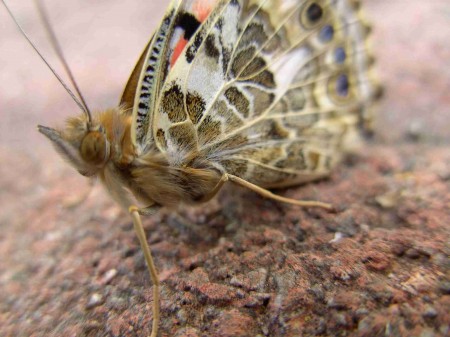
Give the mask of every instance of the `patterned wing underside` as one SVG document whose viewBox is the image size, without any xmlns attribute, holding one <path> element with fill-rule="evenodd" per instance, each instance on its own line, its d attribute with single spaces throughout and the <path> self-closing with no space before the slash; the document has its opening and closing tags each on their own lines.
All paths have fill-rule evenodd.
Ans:
<svg viewBox="0 0 450 337">
<path fill-rule="evenodd" d="M 219 170 L 230 173 L 263 187 L 286 186 L 315 179 L 327 174 L 344 146 L 348 138 L 356 134 L 357 125 L 368 121 L 368 102 L 374 97 L 375 88 L 369 77 L 369 60 L 365 48 L 367 29 L 360 21 L 355 0 L 318 1 L 280 0 L 250 1 L 220 1 L 214 10 L 190 41 L 166 78 L 153 120 L 154 139 L 159 149 L 166 154 L 171 165 L 185 165 L 193 153 L 198 153 L 216 165 Z"/>
<path fill-rule="evenodd" d="M 157 100 L 167 75 L 176 62 L 183 49 L 201 24 L 209 15 L 217 0 L 172 0 L 160 25 L 142 56 L 145 62 L 138 61 L 137 68 L 133 72 L 124 92 L 128 97 L 122 96 L 122 103 L 128 103 L 130 94 L 134 95 L 133 111 L 132 140 L 134 144 L 138 146 L 138 151 L 144 151 L 147 146 L 152 143 L 153 137 L 151 123 Z M 128 88 L 136 84 L 134 78 L 138 72 L 137 86 Z"/>
<path fill-rule="evenodd" d="M 136 93 L 137 88 L 138 90 L 138 85 L 141 72 L 143 65 L 146 60 L 147 52 L 148 54 L 148 49 L 151 44 L 154 38 L 152 37 L 142 53 L 131 74 L 123 91 L 120 101 L 119 105 L 124 109 L 124 114 L 132 114 Z"/>
</svg>

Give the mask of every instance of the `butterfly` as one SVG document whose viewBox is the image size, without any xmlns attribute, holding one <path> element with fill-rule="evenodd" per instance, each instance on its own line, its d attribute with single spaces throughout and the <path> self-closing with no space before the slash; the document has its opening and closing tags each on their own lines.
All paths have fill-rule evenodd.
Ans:
<svg viewBox="0 0 450 337">
<path fill-rule="evenodd" d="M 302 206 L 332 207 L 323 202 L 294 200 L 274 194 L 267 189 L 292 186 L 319 179 L 328 175 L 347 149 L 359 136 L 359 130 L 370 128 L 372 104 L 380 92 L 372 76 L 372 57 L 367 51 L 368 27 L 361 18 L 358 0 L 173 0 L 158 28 L 146 46 L 128 80 L 118 106 L 96 114 L 91 113 L 77 87 L 82 114 L 68 119 L 63 131 L 39 125 L 38 130 L 49 139 L 63 158 L 81 174 L 88 177 L 98 177 L 114 199 L 130 213 L 148 265 L 154 292 L 152 337 L 157 335 L 159 320 L 159 281 L 139 215 L 152 214 L 160 208 L 208 201 L 216 195 L 227 181 L 240 185 L 272 199 Z"/>
</svg>

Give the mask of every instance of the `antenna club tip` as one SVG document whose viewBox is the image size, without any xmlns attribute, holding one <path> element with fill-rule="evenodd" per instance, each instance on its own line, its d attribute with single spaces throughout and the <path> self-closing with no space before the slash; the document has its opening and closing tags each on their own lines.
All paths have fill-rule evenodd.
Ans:
<svg viewBox="0 0 450 337">
<path fill-rule="evenodd" d="M 48 138 L 52 139 L 56 138 L 60 136 L 60 133 L 56 130 L 46 126 L 38 125 L 37 128 L 38 132 L 39 132 Z"/>
<path fill-rule="evenodd" d="M 48 130 L 48 127 L 41 125 L 37 125 L 36 128 L 38 132 L 43 133 L 47 128 Z"/>
</svg>

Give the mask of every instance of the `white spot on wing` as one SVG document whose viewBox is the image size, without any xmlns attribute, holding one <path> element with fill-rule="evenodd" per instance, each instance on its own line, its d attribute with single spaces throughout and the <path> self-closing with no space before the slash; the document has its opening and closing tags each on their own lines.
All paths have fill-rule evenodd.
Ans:
<svg viewBox="0 0 450 337">
<path fill-rule="evenodd" d="M 278 93 L 284 94 L 288 87 L 293 81 L 299 70 L 303 67 L 310 57 L 311 53 L 309 49 L 304 47 L 295 50 L 281 57 L 275 62 L 270 67 L 276 77 L 276 82 L 278 86 Z"/>
</svg>

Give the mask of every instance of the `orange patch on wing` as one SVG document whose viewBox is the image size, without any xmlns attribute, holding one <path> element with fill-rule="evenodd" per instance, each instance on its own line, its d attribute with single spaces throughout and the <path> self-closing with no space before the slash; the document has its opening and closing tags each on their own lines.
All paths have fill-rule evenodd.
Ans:
<svg viewBox="0 0 450 337">
<path fill-rule="evenodd" d="M 176 62 L 178 58 L 181 54 L 187 44 L 188 40 L 181 38 L 175 47 L 173 51 L 172 58 L 170 64 L 172 68 Z"/>
<path fill-rule="evenodd" d="M 218 0 L 197 0 L 193 5 L 192 9 L 192 13 L 200 23 L 203 23 L 207 18 L 213 9 Z M 176 45 L 173 52 L 170 64 L 172 68 L 183 51 L 188 42 L 188 40 L 181 38 Z"/>
<path fill-rule="evenodd" d="M 198 1 L 194 4 L 193 11 L 198 21 L 202 23 L 204 22 L 211 12 L 216 2 L 215 0 L 211 1 Z"/>
</svg>

